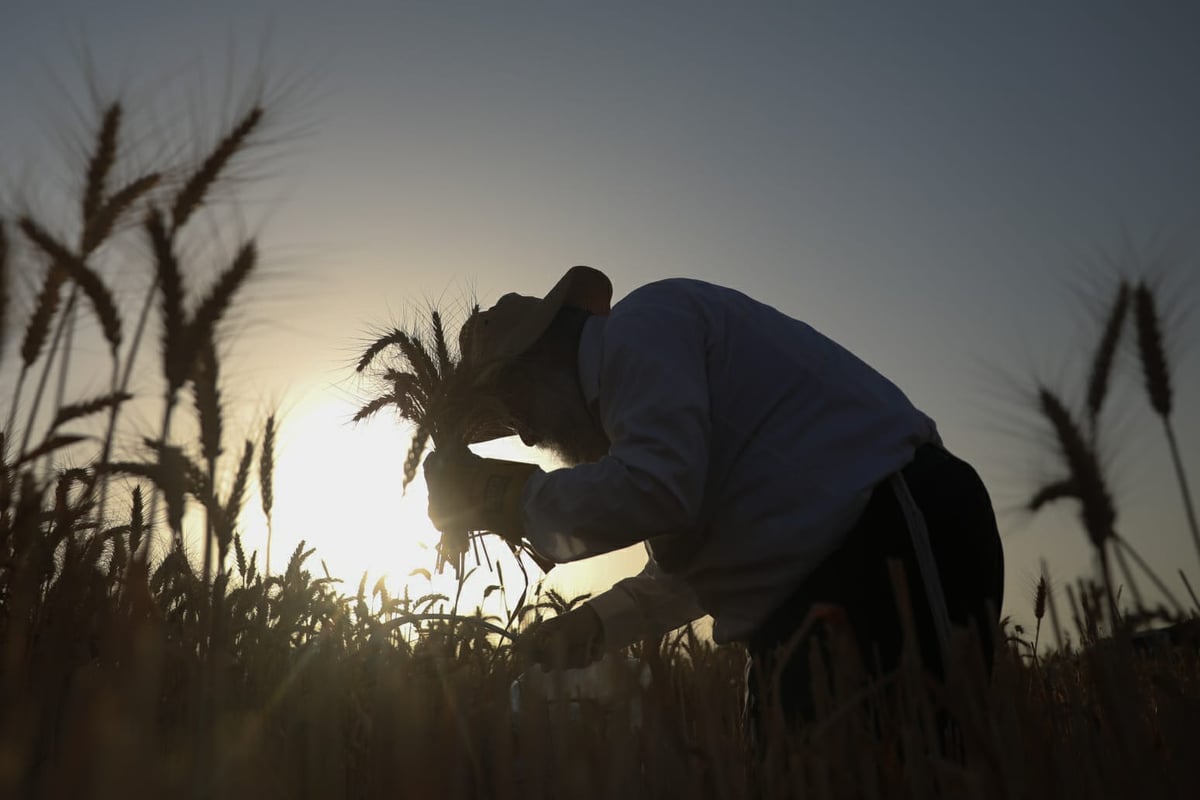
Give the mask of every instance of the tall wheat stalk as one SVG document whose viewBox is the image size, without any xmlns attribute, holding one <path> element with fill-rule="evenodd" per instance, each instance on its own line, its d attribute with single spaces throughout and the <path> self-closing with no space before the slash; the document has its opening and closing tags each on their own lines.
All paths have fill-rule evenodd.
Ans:
<svg viewBox="0 0 1200 800">
<path fill-rule="evenodd" d="M 274 480 L 276 437 L 276 415 L 272 412 L 266 419 L 259 465 L 259 480 L 261 503 L 267 524 L 267 536 L 264 569 L 266 576 L 270 576 L 271 551 L 273 534 Z"/>
<path fill-rule="evenodd" d="M 1179 486 L 1192 538 L 1198 556 L 1200 556 L 1200 527 L 1197 522 L 1196 514 L 1172 422 L 1173 392 L 1162 327 L 1154 293 L 1145 280 L 1140 280 L 1135 291 L 1135 317 L 1138 347 L 1145 385 L 1151 408 L 1161 419 Z"/>
</svg>

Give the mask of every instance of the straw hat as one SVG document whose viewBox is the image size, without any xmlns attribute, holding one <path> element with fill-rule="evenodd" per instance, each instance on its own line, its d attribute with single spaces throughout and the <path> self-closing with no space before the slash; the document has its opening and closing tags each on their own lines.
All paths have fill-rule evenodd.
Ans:
<svg viewBox="0 0 1200 800">
<path fill-rule="evenodd" d="M 491 380 L 507 362 L 528 350 L 547 329 L 561 307 L 572 307 L 582 309 L 597 315 L 609 314 L 612 295 L 612 284 L 608 277 L 598 270 L 587 266 L 575 266 L 568 270 L 543 299 L 512 293 L 503 296 L 493 307 L 470 316 L 460 333 L 461 350 L 474 376 L 474 384 L 479 387 Z"/>
</svg>

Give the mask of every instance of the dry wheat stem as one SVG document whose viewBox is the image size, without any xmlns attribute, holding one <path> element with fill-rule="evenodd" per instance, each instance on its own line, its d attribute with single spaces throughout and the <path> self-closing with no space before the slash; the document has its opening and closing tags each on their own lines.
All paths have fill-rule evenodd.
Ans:
<svg viewBox="0 0 1200 800">
<path fill-rule="evenodd" d="M 1114 548 L 1118 562 L 1118 566 L 1131 593 L 1134 599 L 1134 608 L 1139 613 L 1145 612 L 1146 608 L 1143 602 L 1141 594 L 1125 556 L 1125 551 L 1118 546 Z M 1116 535 L 1114 531 L 1114 542 Z"/>
<path fill-rule="evenodd" d="M 1197 518 L 1176 437 L 1170 419 L 1164 416 L 1162 420 L 1178 482 L 1180 487 L 1182 499 L 1194 544 L 1196 548 L 1198 556 L 1200 556 L 1200 527 L 1197 522 Z"/>
<path fill-rule="evenodd" d="M 1129 555 L 1163 596 L 1179 613 L 1183 613 L 1183 607 L 1150 566 L 1129 541 L 1117 534 L 1114 534 L 1114 540 L 1117 544 L 1119 549 Z"/>
<path fill-rule="evenodd" d="M 1184 571 L 1180 568 L 1179 573 L 1181 580 L 1193 603 L 1193 615 L 1200 615 L 1200 598 L 1198 598 L 1191 585 Z"/>
</svg>

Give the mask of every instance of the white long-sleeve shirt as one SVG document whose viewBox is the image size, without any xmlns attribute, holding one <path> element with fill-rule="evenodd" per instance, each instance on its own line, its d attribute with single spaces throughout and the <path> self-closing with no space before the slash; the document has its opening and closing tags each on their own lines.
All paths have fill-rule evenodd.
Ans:
<svg viewBox="0 0 1200 800">
<path fill-rule="evenodd" d="M 604 626 L 607 644 L 615 647 L 672 629 L 706 613 L 714 617 L 714 639 L 723 643 L 747 636 L 837 547 L 859 516 L 874 486 L 910 461 L 917 446 L 937 438 L 935 426 L 895 385 L 836 343 L 806 325 L 736 291 L 694 280 L 670 279 L 640 287 L 615 305 L 609 315 L 588 319 L 579 344 L 579 371 L 584 397 L 612 443 L 607 456 L 596 462 L 532 475 L 522 497 L 527 537 L 538 552 L 556 562 L 574 561 L 645 541 L 651 557 L 646 570 L 590 600 Z"/>
</svg>

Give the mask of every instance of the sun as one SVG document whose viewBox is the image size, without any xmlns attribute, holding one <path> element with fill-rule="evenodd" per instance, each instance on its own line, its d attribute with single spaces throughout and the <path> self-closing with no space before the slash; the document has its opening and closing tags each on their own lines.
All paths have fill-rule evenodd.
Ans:
<svg viewBox="0 0 1200 800">
<path fill-rule="evenodd" d="M 274 480 L 273 539 L 270 565 L 273 573 L 282 571 L 299 543 L 316 550 L 305 566 L 316 575 L 326 567 L 331 575 L 355 586 L 365 571 L 371 584 L 386 575 L 390 591 L 400 591 L 414 570 L 432 569 L 439 535 L 428 520 L 426 488 L 420 476 L 405 489 L 402 484 L 402 467 L 411 434 L 408 427 L 381 419 L 371 424 L 353 425 L 349 421 L 355 409 L 352 401 L 324 392 L 288 412 L 280 421 Z M 266 527 L 257 509 L 248 509 L 246 531 L 248 549 L 258 549 L 260 566 L 266 555 Z"/>
</svg>

